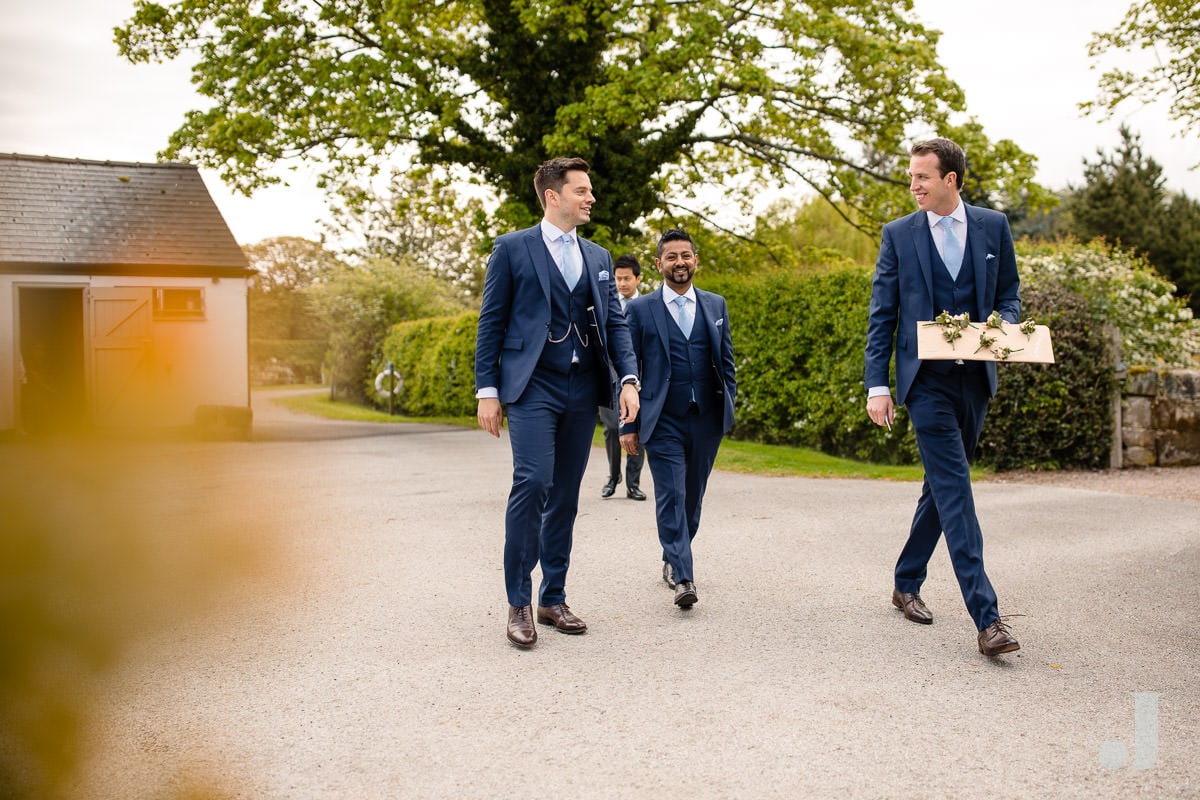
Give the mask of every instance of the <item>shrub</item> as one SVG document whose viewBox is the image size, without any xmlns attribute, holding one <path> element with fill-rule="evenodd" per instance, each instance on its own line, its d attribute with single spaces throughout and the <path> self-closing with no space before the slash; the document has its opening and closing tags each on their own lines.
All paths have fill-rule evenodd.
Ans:
<svg viewBox="0 0 1200 800">
<path fill-rule="evenodd" d="M 401 323 L 392 327 L 383 344 L 383 356 L 374 366 L 380 372 L 390 361 L 400 374 L 403 384 L 394 402 L 397 410 L 412 416 L 472 416 L 477 409 L 474 394 L 474 353 L 478 314 L 471 312 L 451 317 L 444 317 Z M 377 395 L 372 384 L 369 392 L 378 403 L 386 405 L 387 401 Z"/>
<path fill-rule="evenodd" d="M 915 439 L 904 416 L 888 431 L 877 428 L 866 415 L 863 382 L 863 349 L 869 301 L 871 274 L 859 267 L 812 274 L 771 274 L 750 280 L 723 279 L 704 286 L 725 296 L 729 305 L 738 377 L 737 423 L 732 435 L 738 438 L 769 443 L 811 447 L 830 454 L 882 463 L 913 463 L 916 457 Z"/>
<path fill-rule="evenodd" d="M 1098 241 L 1087 245 L 1068 240 L 1051 245 L 1022 242 L 1020 263 L 1023 295 L 1030 290 L 1057 286 L 1078 294 L 1091 306 L 1097 316 L 1119 330 L 1122 349 L 1120 359 L 1129 365 L 1174 368 L 1195 367 L 1200 356 L 1200 325 L 1184 301 L 1174 296 L 1175 286 L 1157 273 L 1141 258 Z"/>
<path fill-rule="evenodd" d="M 1102 315 L 1079 294 L 1061 286 L 1043 284 L 1022 290 L 1023 315 L 1051 328 L 1055 364 L 999 363 L 999 388 L 992 402 L 977 453 L 977 463 L 1001 470 L 1024 468 L 1097 468 L 1107 466 L 1114 425 L 1111 402 L 1116 386 L 1114 338 Z"/>
</svg>

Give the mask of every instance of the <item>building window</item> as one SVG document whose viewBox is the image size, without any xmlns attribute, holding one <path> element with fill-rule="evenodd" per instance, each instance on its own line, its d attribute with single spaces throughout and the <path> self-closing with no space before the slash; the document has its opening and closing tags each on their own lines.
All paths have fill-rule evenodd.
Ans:
<svg viewBox="0 0 1200 800">
<path fill-rule="evenodd" d="M 154 293 L 154 317 L 159 318 L 192 319 L 203 319 L 205 314 L 204 293 L 203 288 L 155 288 Z"/>
</svg>

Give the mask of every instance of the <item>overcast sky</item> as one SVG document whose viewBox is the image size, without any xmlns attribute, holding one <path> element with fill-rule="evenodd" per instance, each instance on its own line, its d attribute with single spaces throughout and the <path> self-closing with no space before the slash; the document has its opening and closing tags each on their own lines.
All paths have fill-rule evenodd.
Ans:
<svg viewBox="0 0 1200 800">
<path fill-rule="evenodd" d="M 0 152 L 104 160 L 152 162 L 187 111 L 200 105 L 192 90 L 188 68 L 176 63 L 133 66 L 118 57 L 111 30 L 132 16 L 133 0 L 4 0 L 0 9 Z M 1085 47 L 1093 31 L 1112 29 L 1132 0 L 1010 0 L 1005 4 L 963 2 L 959 0 L 914 0 L 915 11 L 926 25 L 944 32 L 939 48 L 940 61 L 966 93 L 968 111 L 982 122 L 989 139 L 1008 138 L 1038 157 L 1038 180 L 1053 190 L 1082 182 L 1082 160 L 1095 160 L 1097 149 L 1111 150 L 1119 141 L 1117 120 L 1105 123 L 1078 115 L 1077 103 L 1094 98 L 1099 72 L 1092 70 Z M 246 244 L 277 235 L 316 238 L 325 207 L 309 172 L 297 174 L 293 188 L 269 188 L 248 199 L 230 192 L 214 173 L 202 170 L 205 181 L 239 243 Z M 1141 135 L 1145 152 L 1163 165 L 1169 188 L 1200 199 L 1200 172 L 1188 168 L 1200 161 L 1200 141 L 1175 138 L 1164 106 L 1125 109 L 1122 119 Z"/>
</svg>

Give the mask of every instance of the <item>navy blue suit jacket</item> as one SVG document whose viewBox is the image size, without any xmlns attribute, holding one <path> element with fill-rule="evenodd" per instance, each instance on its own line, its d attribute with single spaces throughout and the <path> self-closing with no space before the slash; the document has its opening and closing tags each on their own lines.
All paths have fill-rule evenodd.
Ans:
<svg viewBox="0 0 1200 800">
<path fill-rule="evenodd" d="M 558 279 L 559 271 L 543 241 L 540 224 L 530 228 L 497 237 L 487 266 L 476 341 L 475 365 L 476 389 L 492 386 L 498 389 L 500 402 L 511 403 L 520 399 L 539 360 L 551 329 L 550 279 Z M 612 406 L 616 393 L 615 381 L 619 376 L 637 375 L 628 329 L 615 287 L 610 254 L 598 245 L 578 237 L 583 267 L 581 279 L 587 280 L 598 330 L 593 328 L 583 333 L 600 339 L 588 342 L 609 372 L 609 390 L 606 397 L 598 398 L 598 404 Z"/>
<path fill-rule="evenodd" d="M 642 382 L 639 417 L 631 423 L 621 426 L 622 433 L 637 432 L 642 442 L 649 440 L 663 411 L 671 374 L 669 347 L 669 326 L 677 325 L 664 305 L 661 289 L 634 299 L 626 305 L 634 351 L 637 357 Z M 734 405 L 736 393 L 735 365 L 726 302 L 720 295 L 696 289 L 696 300 L 702 311 L 697 320 L 705 323 L 713 358 L 713 368 L 717 389 L 723 400 L 723 432 L 728 432 L 734 422 Z"/>
<path fill-rule="evenodd" d="M 865 387 L 889 386 L 889 365 L 895 336 L 896 370 L 896 403 L 903 405 L 921 364 L 917 356 L 917 321 L 931 321 L 942 309 L 934 309 L 932 272 L 936 255 L 925 211 L 918 211 L 885 225 L 873 282 L 865 357 Z M 962 269 L 973 269 L 976 288 L 975 308 L 969 314 L 973 321 L 984 321 L 995 309 L 1008 322 L 1019 322 L 1020 310 L 1019 285 L 1014 246 L 1007 218 L 1000 212 L 964 204 L 968 222 L 968 246 Z M 989 361 L 986 365 L 990 393 L 994 396 L 997 386 L 996 364 Z"/>
</svg>

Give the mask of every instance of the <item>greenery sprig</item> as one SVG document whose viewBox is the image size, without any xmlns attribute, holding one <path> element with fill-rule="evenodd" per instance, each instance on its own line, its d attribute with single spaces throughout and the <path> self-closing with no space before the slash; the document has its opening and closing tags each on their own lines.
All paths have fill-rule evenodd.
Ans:
<svg viewBox="0 0 1200 800">
<path fill-rule="evenodd" d="M 950 314 L 947 310 L 943 310 L 931 323 L 927 323 L 927 326 L 937 326 L 942 328 L 942 337 L 954 348 L 956 341 L 962 337 L 963 329 L 976 327 L 970 321 L 969 316 L 966 312 L 956 315 Z"/>
</svg>

